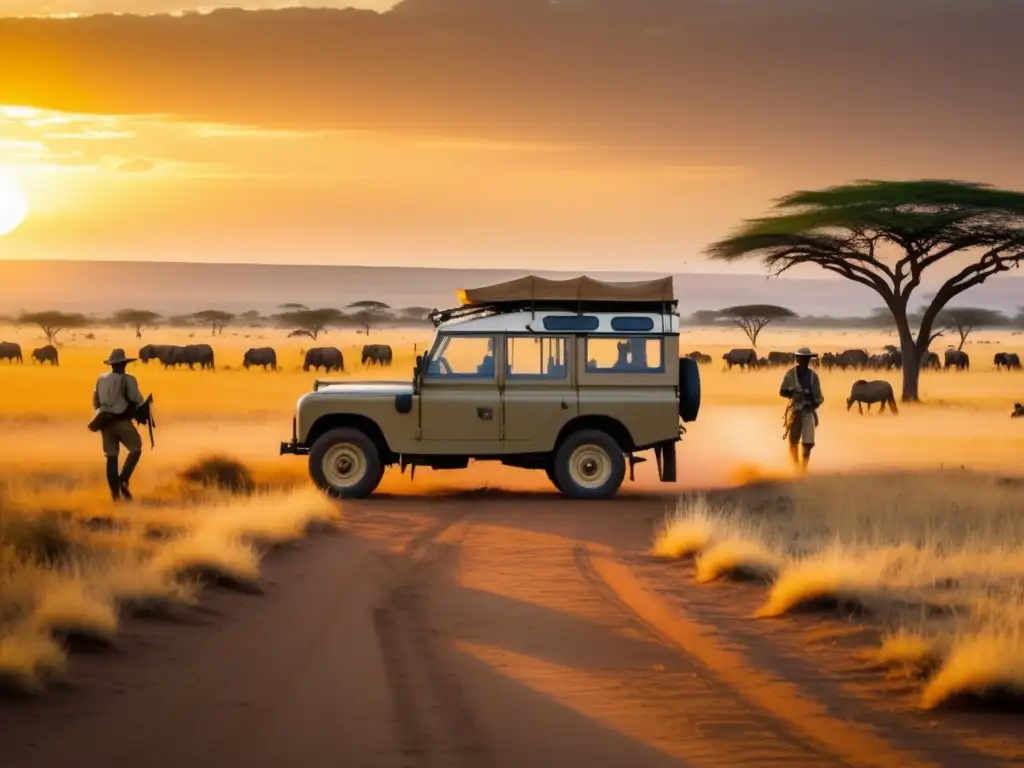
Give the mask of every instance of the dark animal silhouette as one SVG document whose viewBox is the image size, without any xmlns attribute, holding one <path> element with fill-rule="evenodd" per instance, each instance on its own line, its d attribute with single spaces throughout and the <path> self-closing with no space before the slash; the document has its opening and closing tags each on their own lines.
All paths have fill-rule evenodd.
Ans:
<svg viewBox="0 0 1024 768">
<path fill-rule="evenodd" d="M 252 348 L 246 351 L 244 356 L 242 366 L 247 369 L 254 366 L 262 366 L 265 371 L 268 367 L 272 370 L 277 370 L 277 359 L 275 349 L 268 347 Z"/>
<path fill-rule="evenodd" d="M 207 344 L 193 344 L 184 346 L 184 362 L 191 371 L 195 365 L 199 365 L 201 369 L 207 369 L 214 370 L 214 353 L 212 347 Z"/>
<path fill-rule="evenodd" d="M 722 358 L 729 369 L 737 365 L 744 369 L 757 367 L 758 359 L 756 352 L 752 349 L 733 349 L 723 355 Z"/>
<path fill-rule="evenodd" d="M 697 351 L 693 351 L 686 356 L 699 364 L 704 364 L 702 365 L 710 364 L 712 360 L 711 356 Z"/>
<path fill-rule="evenodd" d="M 6 360 L 10 363 L 18 362 L 23 363 L 22 351 L 19 344 L 12 342 L 0 342 L 0 360 Z"/>
<path fill-rule="evenodd" d="M 166 358 L 173 358 L 173 354 L 172 350 L 181 348 L 171 345 L 158 345 L 148 344 L 141 347 L 138 354 L 138 358 L 142 363 L 147 364 L 152 360 L 156 360 L 167 366 Z"/>
<path fill-rule="evenodd" d="M 919 366 L 920 370 L 941 370 L 941 364 L 940 359 L 937 353 L 929 351 L 922 356 Z"/>
<path fill-rule="evenodd" d="M 1014 406 L 1014 410 L 1011 414 L 1011 418 L 1020 418 L 1024 417 L 1024 404 L 1017 402 Z"/>
<path fill-rule="evenodd" d="M 957 371 L 962 371 L 969 370 L 970 364 L 970 360 L 967 353 L 959 350 L 951 349 L 945 350 L 945 360 L 944 369 L 955 367 Z"/>
<path fill-rule="evenodd" d="M 860 369 L 864 369 L 869 367 L 870 359 L 866 351 L 850 349 L 844 351 L 835 356 L 835 365 L 844 370 L 849 368 Z"/>
<path fill-rule="evenodd" d="M 863 415 L 863 404 L 868 405 L 868 413 L 871 413 L 871 405 L 875 403 L 881 404 L 879 413 L 884 412 L 887 404 L 893 414 L 897 415 L 899 411 L 896 402 L 892 385 L 884 380 L 875 380 L 871 381 L 857 380 L 852 386 L 847 402 L 847 411 L 851 409 L 853 404 L 857 403 L 859 411 Z"/>
<path fill-rule="evenodd" d="M 795 357 L 793 353 L 788 352 L 770 351 L 767 360 L 769 366 L 775 367 L 790 366 L 795 364 Z"/>
<path fill-rule="evenodd" d="M 303 365 L 303 370 L 307 371 L 311 368 L 318 370 L 323 367 L 324 371 L 329 371 L 333 370 L 340 371 L 344 371 L 344 362 L 342 353 L 339 349 L 332 347 L 319 347 L 310 349 L 306 352 Z"/>
<path fill-rule="evenodd" d="M 361 357 L 361 362 L 363 365 L 370 364 L 370 365 L 379 364 L 383 366 L 390 366 L 392 362 L 392 348 L 388 345 L 378 344 L 363 345 Z"/>
<path fill-rule="evenodd" d="M 1021 370 L 1020 356 L 1016 353 L 997 353 L 994 357 L 994 362 L 996 369 L 1005 368 L 1008 370 Z"/>
<path fill-rule="evenodd" d="M 52 366 L 59 366 L 59 359 L 58 352 L 55 346 L 51 345 L 47 345 L 33 350 L 32 355 L 33 360 L 41 364 L 49 362 Z"/>
<path fill-rule="evenodd" d="M 817 362 L 819 365 L 827 370 L 832 370 L 837 366 L 836 355 L 831 352 L 826 352 L 821 355 L 820 360 L 812 360 L 812 364 Z"/>
</svg>

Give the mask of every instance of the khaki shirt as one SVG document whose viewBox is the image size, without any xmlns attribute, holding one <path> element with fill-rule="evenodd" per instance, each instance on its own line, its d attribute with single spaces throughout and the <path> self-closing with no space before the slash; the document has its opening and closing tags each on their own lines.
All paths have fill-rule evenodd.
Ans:
<svg viewBox="0 0 1024 768">
<path fill-rule="evenodd" d="M 791 399 L 801 396 L 801 388 L 797 374 L 799 366 L 795 366 L 788 370 L 784 376 L 780 389 L 780 396 Z M 808 367 L 807 372 L 809 374 L 811 394 L 813 401 L 813 406 L 816 408 L 821 406 L 823 402 L 823 397 L 820 384 L 820 380 L 817 373 L 812 369 Z"/>
<path fill-rule="evenodd" d="M 145 401 L 142 395 L 135 377 L 129 374 L 122 374 L 111 371 L 101 375 L 98 379 L 93 394 L 93 408 L 113 414 L 123 414 L 130 405 L 141 406 Z"/>
</svg>

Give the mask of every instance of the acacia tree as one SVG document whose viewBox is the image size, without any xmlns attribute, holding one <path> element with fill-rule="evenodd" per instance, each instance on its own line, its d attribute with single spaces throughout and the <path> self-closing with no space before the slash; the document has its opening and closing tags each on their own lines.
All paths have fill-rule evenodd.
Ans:
<svg viewBox="0 0 1024 768">
<path fill-rule="evenodd" d="M 313 340 L 326 331 L 328 327 L 340 324 L 345 316 L 340 310 L 326 308 L 312 310 L 306 309 L 292 310 L 276 315 L 275 319 L 280 326 L 293 329 L 289 336 L 307 336 Z"/>
<path fill-rule="evenodd" d="M 142 330 L 145 328 L 155 327 L 161 318 L 160 314 L 152 311 L 131 309 L 123 309 L 115 313 L 112 317 L 110 322 L 115 326 L 130 327 L 135 329 L 136 338 L 142 338 Z"/>
<path fill-rule="evenodd" d="M 364 330 L 369 337 L 371 328 L 377 325 L 386 318 L 390 306 L 384 302 L 373 300 L 363 300 L 349 304 L 347 309 L 355 310 L 349 317 Z"/>
<path fill-rule="evenodd" d="M 204 310 L 191 315 L 192 320 L 199 324 L 211 326 L 212 335 L 222 334 L 224 326 L 232 321 L 235 317 L 234 313 L 218 310 Z"/>
<path fill-rule="evenodd" d="M 867 180 L 814 191 L 798 191 L 777 201 L 774 215 L 746 222 L 735 234 L 708 247 L 710 257 L 729 262 L 758 256 L 773 276 L 797 266 L 813 265 L 875 290 L 893 315 L 904 359 L 902 401 L 919 400 L 919 364 L 935 336 L 936 318 L 952 299 L 994 275 L 1019 265 L 1024 256 L 1024 193 L 1001 190 L 982 184 L 942 180 L 894 181 Z M 962 265 L 965 258 L 971 259 L 944 281 L 923 312 L 914 335 L 906 308 L 929 268 L 954 259 Z"/>
<path fill-rule="evenodd" d="M 18 318 L 19 325 L 35 325 L 39 327 L 45 336 L 48 343 L 52 345 L 56 345 L 58 335 L 64 330 L 73 329 L 79 329 L 85 327 L 89 324 L 89 318 L 79 313 L 67 313 L 54 310 L 49 311 L 22 313 Z"/>
<path fill-rule="evenodd" d="M 962 350 L 970 333 L 976 328 L 989 328 L 1005 326 L 1009 323 L 1009 318 L 999 311 L 982 308 L 965 307 L 963 308 L 946 308 L 939 313 L 936 318 L 936 324 L 949 329 L 955 329 L 959 335 L 960 339 L 957 349 Z"/>
<path fill-rule="evenodd" d="M 775 321 L 798 317 L 795 313 L 784 307 L 773 305 L 740 305 L 719 310 L 717 314 L 721 318 L 733 323 L 744 331 L 754 348 L 756 348 L 758 334 L 769 324 Z"/>
</svg>

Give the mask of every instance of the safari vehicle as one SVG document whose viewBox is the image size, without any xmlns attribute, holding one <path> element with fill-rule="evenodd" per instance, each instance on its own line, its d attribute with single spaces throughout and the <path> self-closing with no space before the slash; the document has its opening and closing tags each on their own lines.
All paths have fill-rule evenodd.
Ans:
<svg viewBox="0 0 1024 768">
<path fill-rule="evenodd" d="M 556 488 L 574 498 L 599 499 L 613 496 L 638 462 L 647 460 L 636 454 L 653 449 L 662 482 L 676 480 L 676 445 L 685 431 L 682 423 L 696 420 L 700 404 L 700 379 L 695 361 L 679 356 L 679 320 L 671 277 L 645 282 L 607 283 L 584 277 L 559 282 L 531 276 L 501 284 L 458 292 L 459 306 L 430 314 L 437 333 L 429 353 L 418 357 L 410 381 L 315 382 L 313 391 L 299 398 L 291 442 L 281 442 L 280 454 L 308 455 L 310 476 L 320 488 L 336 498 L 364 498 L 378 487 L 386 467 L 449 469 L 466 469 L 470 460 L 493 460 L 509 466 L 545 471 Z"/>
</svg>

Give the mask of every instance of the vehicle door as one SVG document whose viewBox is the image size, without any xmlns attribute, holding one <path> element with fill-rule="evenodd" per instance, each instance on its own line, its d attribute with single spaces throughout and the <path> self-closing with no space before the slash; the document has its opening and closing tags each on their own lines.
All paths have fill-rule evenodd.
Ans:
<svg viewBox="0 0 1024 768">
<path fill-rule="evenodd" d="M 504 430 L 506 451 L 512 454 L 551 451 L 561 427 L 578 414 L 578 399 L 574 386 L 575 372 L 572 364 L 574 339 L 569 335 L 523 335 L 509 334 L 505 342 Z"/>
<path fill-rule="evenodd" d="M 504 353 L 493 334 L 441 334 L 427 360 L 420 389 L 420 418 L 421 440 L 424 451 L 445 454 L 471 454 L 498 453 L 501 442 L 501 397 L 497 376 Z"/>
</svg>

